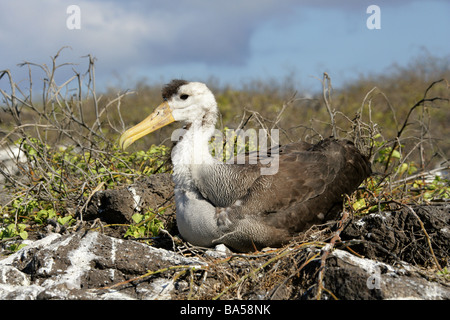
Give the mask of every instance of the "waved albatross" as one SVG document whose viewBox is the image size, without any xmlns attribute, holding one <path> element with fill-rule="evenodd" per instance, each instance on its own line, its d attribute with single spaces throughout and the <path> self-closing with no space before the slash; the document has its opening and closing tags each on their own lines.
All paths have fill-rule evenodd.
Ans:
<svg viewBox="0 0 450 320">
<path fill-rule="evenodd" d="M 264 164 L 228 164 L 218 160 L 212 156 L 208 148 L 208 144 L 214 132 L 218 113 L 218 107 L 214 96 L 204 83 L 181 80 L 173 80 L 162 89 L 163 102 L 143 121 L 125 132 L 120 138 L 120 144 L 124 149 L 140 138 L 174 121 L 184 122 L 187 129 L 172 151 L 173 175 L 175 186 L 176 219 L 179 232 L 184 239 L 194 245 L 207 247 L 222 243 L 238 251 L 246 252 L 267 247 L 276 247 L 285 244 L 299 233 L 316 224 L 321 224 L 331 219 L 335 219 L 342 207 L 343 195 L 353 192 L 371 172 L 369 161 L 348 141 L 329 138 L 314 145 L 303 142 L 289 144 L 278 148 L 278 170 L 276 174 L 261 174 Z"/>
</svg>

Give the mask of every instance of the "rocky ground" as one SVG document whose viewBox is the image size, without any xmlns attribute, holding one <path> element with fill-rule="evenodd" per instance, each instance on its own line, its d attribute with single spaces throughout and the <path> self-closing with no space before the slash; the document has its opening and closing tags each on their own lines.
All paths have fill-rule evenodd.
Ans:
<svg viewBox="0 0 450 320">
<path fill-rule="evenodd" d="M 303 240 L 294 242 L 283 248 L 247 254 L 233 253 L 223 246 L 208 249 L 192 247 L 177 237 L 173 203 L 173 185 L 169 174 L 153 175 L 125 189 L 101 191 L 93 196 L 79 224 L 72 230 L 48 227 L 44 232 L 35 234 L 24 248 L 13 254 L 0 256 L 0 299 L 317 299 L 450 299 L 449 253 L 450 241 L 450 204 L 442 203 L 431 206 L 400 206 L 389 211 L 368 215 L 362 218 L 354 217 L 346 221 L 338 242 L 330 241 L 336 234 L 333 228 L 316 228 L 306 233 Z M 140 241 L 123 239 L 123 227 L 106 225 L 129 223 L 133 213 L 147 207 L 168 207 L 163 216 L 167 230 L 149 245 Z"/>
</svg>

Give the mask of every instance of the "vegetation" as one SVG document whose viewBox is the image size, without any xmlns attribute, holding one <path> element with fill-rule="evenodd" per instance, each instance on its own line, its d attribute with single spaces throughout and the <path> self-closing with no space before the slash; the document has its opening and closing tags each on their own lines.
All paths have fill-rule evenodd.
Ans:
<svg viewBox="0 0 450 320">
<path fill-rule="evenodd" d="M 121 151 L 117 143 L 119 135 L 128 127 L 138 122 L 160 102 L 160 85 L 150 85 L 143 82 L 136 84 L 136 91 L 121 91 L 111 88 L 102 94 L 96 93 L 94 59 L 87 56 L 87 70 L 84 74 L 74 69 L 72 76 L 59 83 L 56 79 L 60 72 L 74 67 L 66 63 L 58 64 L 61 51 L 51 60 L 51 66 L 27 62 L 21 65 L 30 71 L 29 88 L 20 87 L 8 70 L 0 71 L 0 84 L 7 85 L 7 90 L 1 90 L 0 131 L 0 149 L 11 150 L 15 145 L 21 152 L 12 159 L 18 172 L 0 165 L 0 176 L 4 181 L 0 196 L 0 241 L 27 238 L 31 232 L 45 227 L 51 222 L 65 228 L 76 228 L 82 219 L 88 203 L 95 192 L 132 183 L 140 176 L 170 171 L 170 134 L 171 126 L 145 138 L 133 145 L 130 152 Z M 371 178 L 349 198 L 346 205 L 355 214 L 360 215 L 383 210 L 394 204 L 425 203 L 450 199 L 449 177 L 440 173 L 449 168 L 448 157 L 450 146 L 449 91 L 450 68 L 448 60 L 427 56 L 414 61 L 407 67 L 393 67 L 391 73 L 363 78 L 338 91 L 333 91 L 330 76 L 326 73 L 318 84 L 319 91 L 306 99 L 295 93 L 295 84 L 286 80 L 281 83 L 257 81 L 249 83 L 242 91 L 230 87 L 213 87 L 222 115 L 220 126 L 223 131 L 229 128 L 279 128 L 282 143 L 300 140 L 313 141 L 331 135 L 352 140 L 370 159 L 377 174 Z M 146 208 L 143 212 L 135 215 L 124 236 L 136 238 L 155 236 L 163 226 L 156 208 Z M 37 72 L 45 77 L 42 84 L 34 84 L 32 75 Z M 16 250 L 20 247 L 13 243 L 9 250 Z M 43 87 L 38 96 L 35 87 Z"/>
</svg>

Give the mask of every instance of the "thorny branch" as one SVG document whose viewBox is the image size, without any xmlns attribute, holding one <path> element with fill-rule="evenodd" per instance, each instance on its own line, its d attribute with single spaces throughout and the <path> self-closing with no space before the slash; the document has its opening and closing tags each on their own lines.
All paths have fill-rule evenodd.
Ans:
<svg viewBox="0 0 450 320">
<path fill-rule="evenodd" d="M 102 96 L 98 97 L 95 88 L 95 59 L 89 54 L 87 71 L 83 74 L 74 69 L 72 63 L 57 63 L 62 51 L 68 47 L 63 47 L 52 57 L 50 66 L 26 61 L 19 65 L 28 68 L 28 76 L 29 92 L 23 92 L 14 80 L 9 70 L 0 71 L 0 79 L 7 79 L 10 90 L 0 89 L 0 94 L 5 105 L 3 112 L 7 112 L 13 121 L 3 124 L 0 128 L 0 149 L 9 148 L 15 144 L 20 148 L 15 164 L 23 172 L 19 177 L 3 169 L 1 172 L 5 180 L 14 186 L 29 189 L 26 196 L 37 199 L 54 199 L 54 193 L 58 192 L 66 202 L 76 210 L 82 210 L 86 205 L 85 193 L 92 194 L 99 185 L 98 179 L 102 176 L 113 177 L 122 174 L 112 170 L 107 161 L 121 161 L 113 150 L 115 142 L 105 136 L 103 131 L 120 132 L 124 129 L 116 126 L 110 118 L 109 109 L 113 110 L 117 118 L 123 123 L 120 107 L 122 99 L 133 92 L 126 91 L 117 95 L 114 100 L 102 102 Z M 64 158 L 61 164 L 55 164 L 52 159 L 58 152 L 64 154 L 67 149 L 75 149 L 84 163 L 92 163 L 94 158 L 97 168 L 93 169 L 88 165 L 89 174 L 79 168 L 80 163 L 75 163 L 68 157 Z M 40 101 L 33 99 L 33 90 L 39 90 L 33 83 L 35 69 L 44 77 Z M 55 78 L 59 71 L 69 66 L 75 74 L 58 84 Z M 78 178 L 68 173 L 74 170 L 79 174 Z M 20 156 L 26 156 L 26 162 L 20 161 Z M 19 196 L 25 206 L 27 200 Z M 124 161 L 123 166 L 128 166 Z"/>
<path fill-rule="evenodd" d="M 427 98 L 428 92 L 432 89 L 434 85 L 445 81 L 445 79 L 441 79 L 436 81 L 435 81 L 430 84 L 425 91 L 423 98 L 415 103 L 410 109 L 400 129 L 398 130 L 396 138 L 394 139 L 394 143 L 388 157 L 385 165 L 384 172 L 386 174 L 388 170 L 390 162 L 392 158 L 394 152 L 399 145 L 400 138 L 402 134 L 405 129 L 409 124 L 409 119 L 413 111 L 418 107 L 425 104 L 427 102 L 432 102 L 441 100 L 442 101 L 448 101 L 450 100 L 440 97 Z"/>
</svg>

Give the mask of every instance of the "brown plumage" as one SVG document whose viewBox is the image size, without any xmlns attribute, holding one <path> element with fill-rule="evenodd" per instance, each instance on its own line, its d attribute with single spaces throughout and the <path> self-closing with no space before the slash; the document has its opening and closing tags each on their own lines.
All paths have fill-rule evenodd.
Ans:
<svg viewBox="0 0 450 320">
<path fill-rule="evenodd" d="M 306 230 L 315 224 L 320 224 L 336 218 L 342 208 L 343 195 L 352 193 L 371 172 L 369 161 L 348 141 L 329 138 L 314 145 L 303 142 L 290 144 L 279 148 L 279 171 L 274 175 L 260 175 L 261 164 L 253 165 L 244 164 L 219 165 L 201 168 L 201 178 L 196 181 L 196 185 L 201 195 L 216 207 L 216 215 L 224 222 L 218 224 L 224 235 L 216 243 L 223 242 L 237 250 L 244 251 L 270 246 L 275 247 L 286 243 L 301 232 Z M 246 225 L 250 229 L 237 232 L 239 225 Z"/>
<path fill-rule="evenodd" d="M 370 165 L 368 161 L 351 142 L 343 140 L 326 139 L 314 145 L 303 142 L 288 144 L 272 151 L 279 155 L 279 164 L 277 173 L 272 175 L 263 174 L 261 168 L 270 166 L 259 162 L 255 164 L 225 164 L 213 158 L 208 150 L 208 142 L 214 131 L 217 115 L 217 104 L 210 90 L 203 83 L 174 80 L 164 88 L 162 94 L 165 101 L 146 119 L 122 135 L 120 144 L 125 147 L 144 135 L 174 121 L 181 121 L 187 124 L 185 132 L 173 150 L 172 161 L 174 166 L 175 198 L 177 209 L 177 221 L 180 233 L 188 241 L 195 245 L 206 246 L 222 243 L 238 251 L 249 251 L 269 246 L 280 246 L 315 224 L 321 224 L 336 218 L 341 208 L 344 195 L 352 193 L 371 172 Z"/>
</svg>

